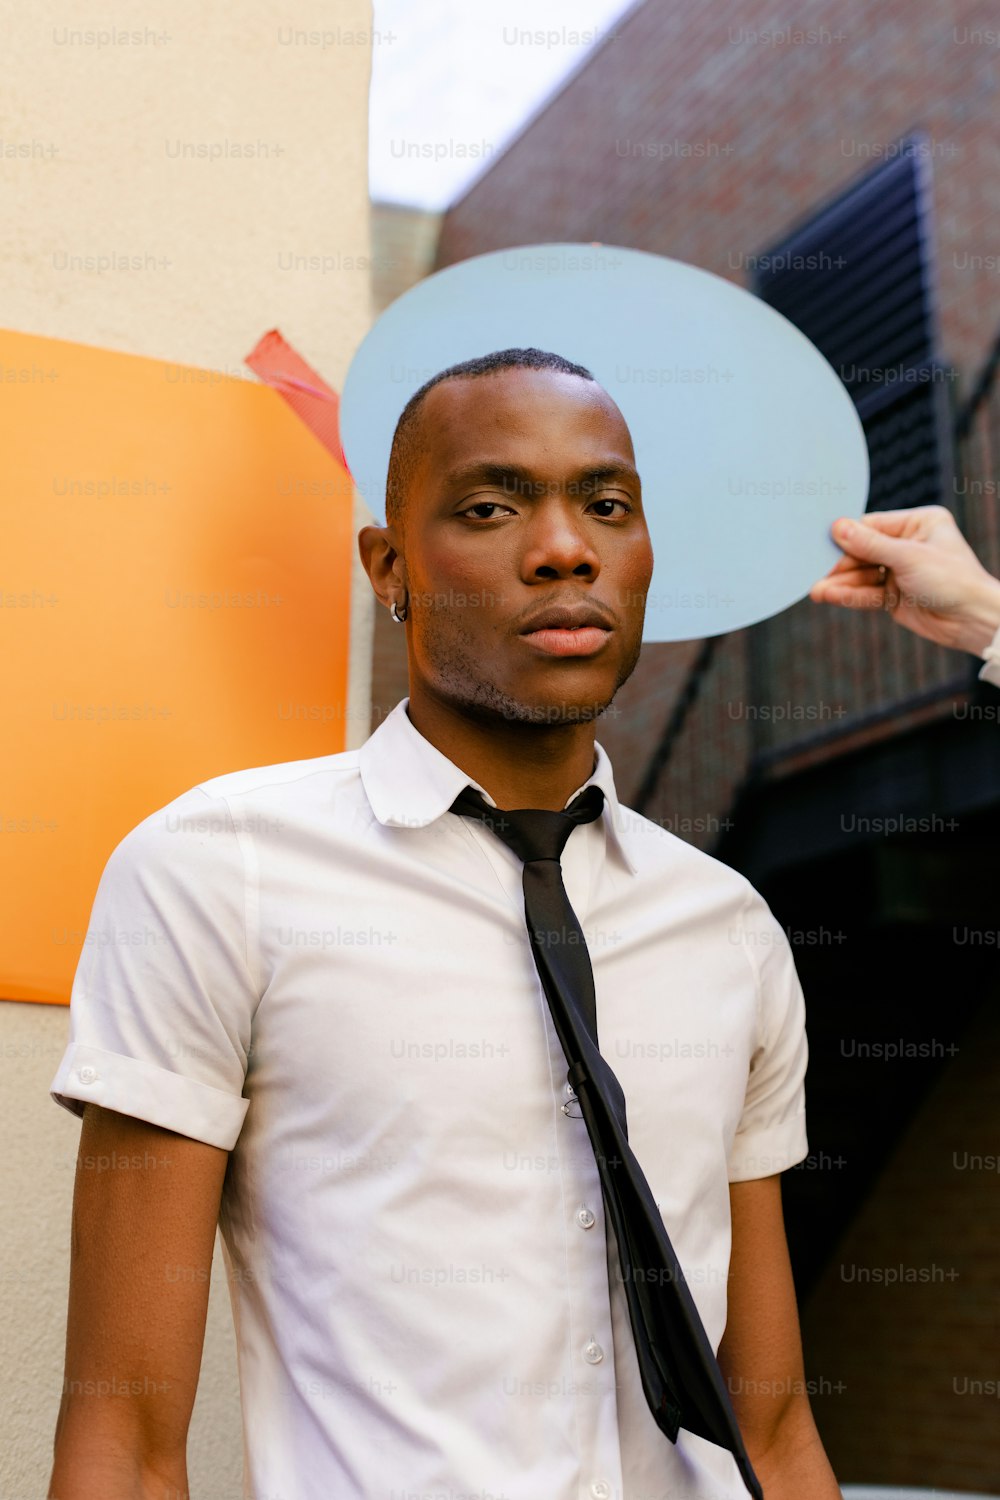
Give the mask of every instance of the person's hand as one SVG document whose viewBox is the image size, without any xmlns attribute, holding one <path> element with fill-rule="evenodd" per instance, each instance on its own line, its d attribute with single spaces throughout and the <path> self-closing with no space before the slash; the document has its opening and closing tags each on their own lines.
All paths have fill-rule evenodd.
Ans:
<svg viewBox="0 0 1000 1500">
<path fill-rule="evenodd" d="M 951 512 L 941 505 L 871 512 L 856 520 L 841 518 L 834 523 L 831 535 L 846 555 L 809 591 L 813 602 L 835 604 L 856 609 L 885 609 L 899 625 L 942 645 L 982 655 L 1000 627 L 1000 582 L 984 568 L 960 531 Z"/>
</svg>

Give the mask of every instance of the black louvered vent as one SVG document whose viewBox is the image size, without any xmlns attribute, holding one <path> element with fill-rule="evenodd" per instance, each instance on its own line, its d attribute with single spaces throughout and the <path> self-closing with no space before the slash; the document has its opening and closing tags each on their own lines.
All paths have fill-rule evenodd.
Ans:
<svg viewBox="0 0 1000 1500">
<path fill-rule="evenodd" d="M 926 138 L 916 133 L 896 144 L 893 155 L 757 258 L 752 289 L 802 330 L 836 369 L 855 402 L 866 432 L 871 462 L 870 510 L 946 502 L 952 476 L 950 386 L 955 373 L 937 359 L 930 229 L 930 155 Z"/>
</svg>

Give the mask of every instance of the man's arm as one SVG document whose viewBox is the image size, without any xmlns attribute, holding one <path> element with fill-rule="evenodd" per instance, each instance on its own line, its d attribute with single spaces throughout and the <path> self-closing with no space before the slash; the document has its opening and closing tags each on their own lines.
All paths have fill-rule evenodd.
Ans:
<svg viewBox="0 0 1000 1500">
<path fill-rule="evenodd" d="M 56 1430 L 49 1500 L 148 1500 L 168 1494 L 175 1500 L 188 1500 L 186 1437 L 200 1372 L 216 1225 L 228 1151 L 88 1102 L 84 1110 L 72 1213 L 71 1258 L 64 1387 Z"/>
<path fill-rule="evenodd" d="M 806 1391 L 798 1313 L 784 1227 L 779 1175 L 730 1183 L 732 1242 L 727 1325 L 717 1354 L 749 1456 L 767 1500 L 841 1500 L 841 1493 L 816 1429 Z"/>
</svg>

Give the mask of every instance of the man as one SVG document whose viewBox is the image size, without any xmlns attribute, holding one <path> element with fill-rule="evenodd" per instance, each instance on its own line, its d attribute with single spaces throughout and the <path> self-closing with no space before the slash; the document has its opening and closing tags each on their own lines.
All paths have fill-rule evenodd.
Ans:
<svg viewBox="0 0 1000 1500">
<path fill-rule="evenodd" d="M 832 1500 L 840 1494 L 810 1415 L 781 1211 L 780 1171 L 805 1157 L 803 1001 L 784 933 L 742 876 L 620 806 L 594 723 L 637 663 L 652 559 L 630 435 L 619 409 L 584 368 L 536 350 L 512 350 L 451 368 L 417 391 L 399 419 L 390 462 L 386 525 L 362 529 L 359 549 L 376 595 L 406 627 L 411 691 L 358 751 L 216 776 L 144 821 L 112 853 L 96 899 L 94 926 L 156 934 L 148 952 L 114 941 L 91 946 L 73 986 L 71 1039 L 51 1092 L 84 1117 L 74 1223 L 66 1376 L 51 1493 L 58 1500 L 187 1494 L 185 1439 L 197 1382 L 216 1215 L 223 1235 L 238 1331 L 248 1494 L 304 1500 L 387 1500 L 420 1493 L 545 1500 L 734 1500 L 745 1493 L 730 1452 L 683 1429 L 673 1446 L 644 1403 L 614 1238 L 606 1229 L 598 1172 L 531 955 L 517 857 L 489 828 L 450 809 L 468 785 L 499 809 L 564 809 L 586 784 L 602 788 L 602 816 L 572 829 L 560 865 L 593 962 L 601 1045 L 627 1096 L 629 1134 L 698 1305 L 767 1500 Z M 135 1382 L 137 1394 L 104 1403 L 87 1395 L 87 1380 L 114 1373 Z M 94 1174 L 84 1163 L 117 1154 L 140 1166 Z"/>
</svg>

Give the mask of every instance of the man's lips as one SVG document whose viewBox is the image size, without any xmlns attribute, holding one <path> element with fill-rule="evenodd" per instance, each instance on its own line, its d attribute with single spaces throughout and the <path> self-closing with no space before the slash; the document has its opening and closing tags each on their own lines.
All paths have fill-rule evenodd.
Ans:
<svg viewBox="0 0 1000 1500">
<path fill-rule="evenodd" d="M 541 628 L 522 633 L 522 638 L 538 651 L 554 656 L 580 656 L 591 655 L 602 648 L 611 637 L 611 629 L 588 625 L 572 628 Z"/>
</svg>

